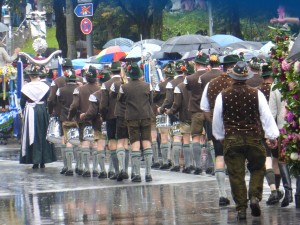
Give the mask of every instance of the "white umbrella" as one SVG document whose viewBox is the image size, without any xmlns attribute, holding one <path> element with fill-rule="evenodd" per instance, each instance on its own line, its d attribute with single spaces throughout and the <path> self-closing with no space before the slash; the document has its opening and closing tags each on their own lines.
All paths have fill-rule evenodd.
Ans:
<svg viewBox="0 0 300 225">
<path fill-rule="evenodd" d="M 0 32 L 5 32 L 9 31 L 9 30 L 8 26 L 1 22 L 0 23 Z"/>
<path fill-rule="evenodd" d="M 147 44 L 143 44 L 143 46 L 136 46 L 129 51 L 126 57 L 126 59 L 131 58 L 142 58 L 140 57 L 145 56 L 149 53 L 152 54 L 161 50 L 161 47 L 158 45 L 154 44 L 150 44 L 146 43 Z"/>
<path fill-rule="evenodd" d="M 269 42 L 268 42 L 262 47 L 261 47 L 259 51 L 266 57 L 268 57 L 268 56 L 270 52 L 271 48 L 275 46 L 270 40 Z"/>
</svg>

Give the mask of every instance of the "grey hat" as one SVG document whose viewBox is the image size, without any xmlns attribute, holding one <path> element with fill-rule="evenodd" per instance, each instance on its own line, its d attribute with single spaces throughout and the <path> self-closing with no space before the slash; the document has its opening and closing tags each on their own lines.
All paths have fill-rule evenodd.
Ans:
<svg viewBox="0 0 300 225">
<path fill-rule="evenodd" d="M 249 70 L 248 71 L 248 66 L 246 62 L 242 61 L 240 61 L 236 63 L 236 64 L 232 69 L 228 69 L 227 72 L 228 75 L 235 80 L 246 80 L 252 78 L 254 75 L 254 73 Z"/>
</svg>

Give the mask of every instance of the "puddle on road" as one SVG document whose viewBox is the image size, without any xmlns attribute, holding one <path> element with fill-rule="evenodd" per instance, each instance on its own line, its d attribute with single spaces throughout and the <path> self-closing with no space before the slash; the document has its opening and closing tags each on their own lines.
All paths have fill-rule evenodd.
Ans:
<svg viewBox="0 0 300 225">
<path fill-rule="evenodd" d="M 21 150 L 11 150 L 7 151 L 1 151 L 0 154 L 0 160 L 6 160 L 19 161 L 20 151 Z"/>
</svg>

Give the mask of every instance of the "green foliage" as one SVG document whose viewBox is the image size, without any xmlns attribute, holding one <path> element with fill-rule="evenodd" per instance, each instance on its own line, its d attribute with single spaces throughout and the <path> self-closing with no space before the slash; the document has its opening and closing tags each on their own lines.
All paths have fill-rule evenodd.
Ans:
<svg viewBox="0 0 300 225">
<path fill-rule="evenodd" d="M 47 28 L 47 35 L 46 39 L 48 46 L 48 48 L 57 48 L 58 50 L 58 43 L 56 39 L 56 28 L 54 27 L 52 28 Z M 34 51 L 32 46 L 34 39 L 29 38 L 25 43 L 24 48 L 23 46 L 22 51 L 31 54 L 35 54 L 35 51 Z"/>
<path fill-rule="evenodd" d="M 291 175 L 296 176 L 300 175 L 300 137 L 299 133 L 300 127 L 300 71 L 299 62 L 289 61 L 287 59 L 289 52 L 289 46 L 291 41 L 290 28 L 285 26 L 275 28 L 271 27 L 270 37 L 276 45 L 271 52 L 271 58 L 274 74 L 274 78 L 278 81 L 274 88 L 279 90 L 282 94 L 282 98 L 286 103 L 286 114 L 284 118 L 286 122 L 284 126 L 280 131 L 281 143 L 281 150 L 279 156 L 280 160 L 286 162 L 290 167 L 290 171 Z"/>
<path fill-rule="evenodd" d="M 176 13 L 168 12 L 164 12 L 163 17 L 163 40 L 166 40 L 178 34 L 184 35 L 187 34 L 194 34 L 198 32 L 200 32 L 207 33 L 208 29 L 208 16 L 206 11 L 200 10 L 193 10 L 195 11 L 185 12 L 174 12 Z"/>
</svg>

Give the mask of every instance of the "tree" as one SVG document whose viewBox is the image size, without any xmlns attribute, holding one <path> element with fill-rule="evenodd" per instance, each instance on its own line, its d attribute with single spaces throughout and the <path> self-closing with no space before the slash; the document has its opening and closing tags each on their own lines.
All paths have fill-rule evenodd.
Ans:
<svg viewBox="0 0 300 225">
<path fill-rule="evenodd" d="M 74 22 L 75 24 L 74 15 L 74 4 L 73 6 L 74 1 L 70 0 L 66 0 L 66 30 L 67 42 L 68 48 L 67 57 L 72 59 L 77 58 L 76 46 L 75 37 L 75 27 Z"/>
<path fill-rule="evenodd" d="M 56 21 L 56 37 L 59 45 L 59 49 L 62 50 L 62 55 L 64 58 L 67 57 L 68 46 L 67 46 L 66 27 L 66 20 L 65 18 L 63 9 L 65 8 L 65 1 L 61 0 L 53 0 L 53 7 L 55 15 Z"/>
</svg>

